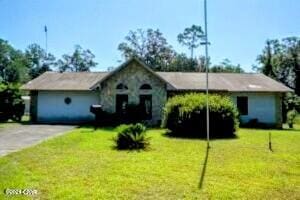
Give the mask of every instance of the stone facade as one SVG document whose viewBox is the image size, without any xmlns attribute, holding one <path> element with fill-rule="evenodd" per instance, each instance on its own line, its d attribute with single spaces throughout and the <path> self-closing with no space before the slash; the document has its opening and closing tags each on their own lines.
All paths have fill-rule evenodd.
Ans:
<svg viewBox="0 0 300 200">
<path fill-rule="evenodd" d="M 103 107 L 103 110 L 112 113 L 116 112 L 116 94 L 128 94 L 128 104 L 139 104 L 139 96 L 145 94 L 152 94 L 152 119 L 148 121 L 152 124 L 158 124 L 161 119 L 163 108 L 166 102 L 167 98 L 167 92 L 166 87 L 167 87 L 166 83 L 161 80 L 157 76 L 146 69 L 139 63 L 135 61 L 128 63 L 128 66 L 127 66 L 113 74 L 107 79 L 101 83 L 100 94 L 100 103 Z M 152 89 L 148 90 L 141 90 L 140 87 L 144 84 L 149 84 Z M 116 89 L 118 84 L 122 84 L 126 85 L 129 89 Z"/>
</svg>

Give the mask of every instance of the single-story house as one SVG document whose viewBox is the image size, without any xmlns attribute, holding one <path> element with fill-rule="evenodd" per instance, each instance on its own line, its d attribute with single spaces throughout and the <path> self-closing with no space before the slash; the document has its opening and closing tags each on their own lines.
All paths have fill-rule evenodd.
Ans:
<svg viewBox="0 0 300 200">
<path fill-rule="evenodd" d="M 31 100 L 30 105 L 31 120 L 43 123 L 75 123 L 93 120 L 94 116 L 90 111 L 90 106 L 96 104 L 102 105 L 103 110 L 112 113 L 122 113 L 128 104 L 139 104 L 144 108 L 145 116 L 140 116 L 154 124 L 158 123 L 161 119 L 164 105 L 169 97 L 179 93 L 192 92 L 205 92 L 206 86 L 206 74 L 195 72 L 154 72 L 147 65 L 136 58 L 132 58 L 124 63 L 112 72 L 47 72 L 24 85 L 21 89 L 30 91 Z M 237 106 L 239 110 L 241 118 L 241 122 L 245 123 L 252 119 L 256 119 L 262 123 L 271 124 L 281 126 L 282 120 L 282 95 L 293 90 L 276 81 L 262 74 L 248 73 L 209 73 L 209 92 L 229 95 Z"/>
</svg>

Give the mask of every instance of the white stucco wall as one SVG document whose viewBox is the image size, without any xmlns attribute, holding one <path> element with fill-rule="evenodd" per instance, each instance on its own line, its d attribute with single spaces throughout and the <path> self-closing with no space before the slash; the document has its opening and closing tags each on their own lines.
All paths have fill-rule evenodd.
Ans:
<svg viewBox="0 0 300 200">
<path fill-rule="evenodd" d="M 72 122 L 76 123 L 77 122 L 93 120 L 94 116 L 90 111 L 90 105 L 99 103 L 99 95 L 95 92 L 81 92 L 76 91 L 72 92 L 48 91 L 39 91 L 38 95 L 37 120 L 40 122 Z M 70 97 L 72 101 L 68 106 L 64 101 L 66 97 Z"/>
<path fill-rule="evenodd" d="M 75 91 L 71 92 L 57 91 L 38 91 L 37 114 L 37 118 L 38 122 L 69 122 L 73 123 L 85 121 L 89 121 L 94 119 L 94 115 L 90 111 L 90 106 L 93 104 L 100 104 L 100 96 L 99 92 L 79 92 Z M 278 99 L 278 95 L 271 93 L 231 93 L 230 95 L 234 103 L 236 104 L 236 100 L 238 96 L 248 96 L 248 115 L 242 115 L 241 118 L 242 123 L 245 123 L 252 119 L 257 119 L 263 123 L 276 124 L 278 119 L 276 117 L 278 114 L 278 110 L 276 102 Z M 71 104 L 67 105 L 64 101 L 66 97 L 70 97 L 72 100 Z"/>
<path fill-rule="evenodd" d="M 245 123 L 252 119 L 258 119 L 258 121 L 264 123 L 275 124 L 276 122 L 276 94 L 268 93 L 233 93 L 232 92 L 231 97 L 235 105 L 237 100 L 237 96 L 247 96 L 248 98 L 248 115 L 242 115 L 240 118 L 242 123 Z"/>
</svg>

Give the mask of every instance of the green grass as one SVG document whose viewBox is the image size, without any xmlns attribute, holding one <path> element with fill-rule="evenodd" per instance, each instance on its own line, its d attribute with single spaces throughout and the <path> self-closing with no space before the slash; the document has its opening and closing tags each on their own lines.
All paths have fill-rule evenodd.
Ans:
<svg viewBox="0 0 300 200">
<path fill-rule="evenodd" d="M 10 120 L 6 122 L 0 122 L 0 129 L 3 128 L 5 128 L 15 126 L 21 124 L 26 124 L 30 123 L 30 120 L 29 115 L 24 115 L 22 118 L 21 122 L 17 122 Z"/>
<path fill-rule="evenodd" d="M 165 130 L 153 129 L 147 132 L 151 138 L 151 145 L 149 151 L 131 152 L 114 150 L 111 138 L 116 134 L 114 129 L 102 129 L 95 131 L 91 128 L 79 128 L 65 135 L 52 139 L 33 147 L 11 154 L 0 159 L 0 192 L 7 188 L 36 188 L 39 192 L 37 198 L 44 199 L 300 199 L 300 132 L 291 130 L 272 130 L 273 152 L 268 149 L 268 130 L 240 129 L 237 139 L 212 140 L 212 147 L 209 152 L 204 171 L 204 163 L 206 156 L 206 144 L 204 140 L 169 138 L 163 135 Z M 202 173 L 204 178 L 202 184 L 202 188 L 199 188 Z M 0 199 L 6 196 L 0 193 Z"/>
</svg>

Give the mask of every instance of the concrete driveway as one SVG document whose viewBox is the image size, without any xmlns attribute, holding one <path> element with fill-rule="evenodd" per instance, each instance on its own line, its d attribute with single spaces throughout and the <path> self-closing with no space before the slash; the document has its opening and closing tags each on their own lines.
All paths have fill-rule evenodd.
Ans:
<svg viewBox="0 0 300 200">
<path fill-rule="evenodd" d="M 34 145 L 51 137 L 57 136 L 62 134 L 76 127 L 75 126 L 59 125 L 16 125 L 11 127 L 1 128 L 0 131 L 0 156 L 3 156 L 8 154 L 12 152 L 18 151 L 24 148 Z"/>
</svg>

